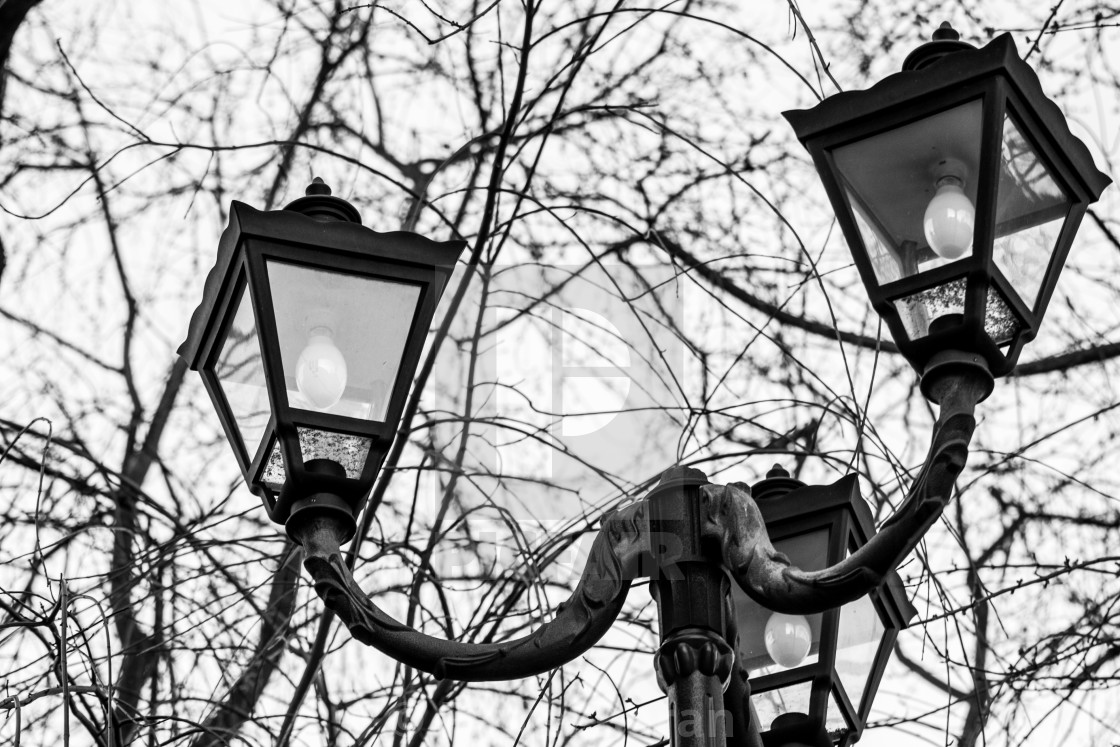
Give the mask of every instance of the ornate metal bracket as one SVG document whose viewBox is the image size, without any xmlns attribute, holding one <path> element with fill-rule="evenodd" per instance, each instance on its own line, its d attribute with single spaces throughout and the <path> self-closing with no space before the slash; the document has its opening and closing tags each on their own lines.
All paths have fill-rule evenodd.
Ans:
<svg viewBox="0 0 1120 747">
<path fill-rule="evenodd" d="M 758 603 L 777 612 L 810 614 L 836 607 L 870 593 L 915 547 L 940 516 L 951 497 L 955 481 L 967 462 L 968 448 L 975 426 L 974 407 L 991 392 L 991 376 L 986 372 L 963 366 L 939 370 L 922 385 L 941 406 L 927 459 L 902 504 L 868 543 L 836 565 L 820 571 L 808 572 L 791 565 L 789 559 L 775 550 L 767 535 L 759 509 L 749 495 L 749 488 L 740 482 L 725 486 L 705 485 L 707 511 L 704 531 L 722 550 L 724 564 L 733 579 Z"/>
<path fill-rule="evenodd" d="M 477 643 L 450 641 L 429 636 L 399 622 L 376 605 L 357 585 L 339 550 L 344 527 L 333 517 L 326 514 L 292 529 L 306 554 L 305 567 L 311 576 L 317 593 L 348 627 L 354 638 L 412 667 L 440 677 L 466 681 L 511 680 L 545 672 L 569 662 L 594 645 L 614 623 L 624 603 L 632 580 L 641 575 L 644 557 L 649 557 L 645 502 L 629 505 L 608 516 L 594 541 L 581 579 L 571 597 L 557 609 L 555 618 L 541 625 L 531 635 L 501 643 Z"/>
<path fill-rule="evenodd" d="M 749 714 L 749 684 L 734 664 L 734 624 L 728 605 L 728 575 L 759 603 L 774 611 L 809 614 L 836 607 L 870 593 L 917 544 L 943 511 L 965 462 L 975 424 L 974 407 L 991 392 L 991 378 L 986 369 L 954 358 L 929 368 L 922 389 L 941 406 L 927 460 L 903 503 L 872 540 L 844 560 L 822 571 L 808 572 L 793 566 L 770 542 L 761 513 L 746 484 L 710 485 L 702 471 L 680 468 L 670 469 L 649 496 L 608 516 L 594 542 L 581 581 L 554 618 L 527 636 L 502 643 L 479 644 L 434 638 L 404 625 L 380 609 L 358 586 L 338 551 L 347 527 L 329 512 L 312 513 L 288 529 L 306 552 L 305 565 L 327 607 L 335 611 L 356 639 L 400 661 L 441 678 L 469 681 L 509 680 L 541 673 L 563 665 L 593 646 L 610 628 L 624 604 L 632 580 L 651 575 L 651 591 L 658 602 L 662 644 L 655 658 L 660 683 L 669 695 L 677 747 L 722 743 L 729 727 L 755 745 L 759 733 Z M 711 719 L 680 727 L 686 717 L 702 713 Z M 724 711 L 724 689 L 730 686 L 736 702 Z"/>
</svg>

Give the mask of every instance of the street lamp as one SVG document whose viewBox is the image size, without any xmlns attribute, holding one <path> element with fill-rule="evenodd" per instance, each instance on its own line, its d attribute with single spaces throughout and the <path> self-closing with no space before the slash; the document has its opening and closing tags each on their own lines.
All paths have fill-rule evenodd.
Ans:
<svg viewBox="0 0 1120 747">
<path fill-rule="evenodd" d="M 360 226 L 357 211 L 316 180 L 305 196 L 280 211 L 261 212 L 236 202 L 181 354 L 201 373 L 247 482 L 301 548 L 316 591 L 357 639 L 410 666 L 442 678 L 475 681 L 517 679 L 560 667 L 593 646 L 616 621 L 633 580 L 647 577 L 658 608 L 661 640 L 654 666 L 670 707 L 671 738 L 677 747 L 848 743 L 858 739 L 895 633 L 913 615 L 893 572 L 941 515 L 966 460 L 977 407 L 1034 336 L 1081 217 L 1108 183 L 1006 36 L 975 50 L 945 27 L 906 61 L 905 70 L 864 92 L 838 94 L 811 110 L 785 113 L 816 162 L 874 306 L 887 322 L 902 352 L 922 375 L 922 393 L 941 406 L 928 456 L 901 505 L 876 534 L 853 475 L 828 486 L 805 487 L 776 472 L 757 486 L 711 484 L 700 470 L 672 467 L 646 496 L 605 517 L 573 594 L 551 619 L 523 638 L 479 645 L 430 637 L 390 617 L 357 585 L 339 550 L 354 535 L 357 514 L 396 430 L 426 332 L 462 242 L 435 242 L 407 232 L 380 234 Z"/>
</svg>

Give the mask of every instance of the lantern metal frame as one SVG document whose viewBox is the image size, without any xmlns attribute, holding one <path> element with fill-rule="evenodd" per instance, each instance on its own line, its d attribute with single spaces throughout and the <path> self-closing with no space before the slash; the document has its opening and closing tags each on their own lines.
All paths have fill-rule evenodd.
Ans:
<svg viewBox="0 0 1120 747">
<path fill-rule="evenodd" d="M 188 336 L 179 351 L 191 369 L 199 371 L 249 488 L 261 498 L 270 520 L 285 525 L 294 511 L 307 507 L 349 514 L 351 526 L 393 440 L 436 307 L 465 241 L 437 242 L 415 233 L 402 231 L 381 233 L 360 225 L 357 210 L 341 199 L 329 196 L 329 189 L 317 178 L 304 197 L 282 210 L 261 211 L 235 200 L 231 205 L 229 223 L 219 243 L 218 260 L 206 279 L 203 300 L 192 316 Z M 267 267 L 269 262 L 381 281 L 411 284 L 419 289 L 415 312 L 411 321 L 384 417 L 376 421 L 294 407 L 288 400 L 276 321 L 276 310 Z M 215 369 L 244 294 L 249 292 L 271 414 L 259 444 L 247 444 Z M 337 463 L 324 459 L 304 459 L 299 436 L 300 428 L 369 440 L 368 453 L 359 476 L 349 478 Z M 278 488 L 265 483 L 264 474 L 277 445 L 284 465 L 285 483 Z"/>
<path fill-rule="evenodd" d="M 1085 144 L 1073 134 L 1057 106 L 1047 98 L 1034 71 L 1020 58 L 1011 35 L 1003 34 L 979 50 L 957 41 L 945 49 L 943 39 L 929 43 L 928 56 L 917 52 L 908 59 L 906 68 L 865 90 L 839 93 L 808 109 L 783 112 L 801 142 L 810 152 L 874 308 L 886 323 L 902 353 L 920 373 L 938 352 L 951 348 L 981 356 L 997 377 L 1011 371 L 1025 344 L 1036 335 L 1083 215 L 1111 180 L 1097 169 Z M 833 155 L 836 149 L 914 123 L 976 100 L 982 101 L 982 112 L 974 235 L 971 256 L 885 284 L 879 282 Z M 1035 299 L 1024 300 L 996 263 L 994 255 L 996 204 L 1005 114 L 1010 117 L 1071 203 Z M 966 281 L 963 320 L 943 325 L 916 340 L 909 337 L 894 301 L 961 279 Z M 984 331 L 985 309 L 990 286 L 1011 307 L 1020 327 L 1007 344 L 998 344 Z"/>
<path fill-rule="evenodd" d="M 842 606 L 832 607 L 822 613 L 817 661 L 752 678 L 750 690 L 752 696 L 810 682 L 811 691 L 808 718 L 799 735 L 797 727 L 761 731 L 761 737 L 765 747 L 779 747 L 795 736 L 805 742 L 820 740 L 832 697 L 847 725 L 846 731 L 837 737 L 828 734 L 829 744 L 846 747 L 860 738 L 898 633 L 907 626 L 916 613 L 896 572 L 891 571 L 868 596 L 884 628 L 864 683 L 858 693 L 848 693 L 848 684 L 836 669 Z M 824 566 L 833 566 L 868 543 L 876 534 L 873 516 L 860 491 L 857 477 L 850 474 L 829 485 L 809 486 L 793 479 L 778 465 L 762 481 L 752 486 L 752 495 L 760 510 L 771 542 L 777 547 L 781 541 L 827 529 L 828 543 Z"/>
</svg>

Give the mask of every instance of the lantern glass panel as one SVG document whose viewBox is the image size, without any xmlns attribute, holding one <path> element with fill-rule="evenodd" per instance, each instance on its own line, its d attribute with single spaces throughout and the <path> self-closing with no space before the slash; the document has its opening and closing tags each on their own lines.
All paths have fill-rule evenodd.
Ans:
<svg viewBox="0 0 1120 747">
<path fill-rule="evenodd" d="M 947 315 L 963 315 L 965 310 L 966 278 L 957 279 L 906 296 L 894 301 L 905 330 L 910 339 L 915 340 L 928 336 L 932 321 Z M 998 346 L 1010 343 L 1022 324 L 998 288 L 989 285 L 985 307 L 984 331 Z"/>
<path fill-rule="evenodd" d="M 768 731 L 777 717 L 786 713 L 809 714 L 812 689 L 812 681 L 805 681 L 773 690 L 751 695 L 752 702 L 759 719 L 759 725 L 760 731 Z"/>
<path fill-rule="evenodd" d="M 943 316 L 950 315 L 963 315 L 965 306 L 966 286 L 966 278 L 960 278 L 932 287 L 894 301 L 905 329 L 910 339 L 918 339 L 928 335 L 931 322 Z"/>
<path fill-rule="evenodd" d="M 891 283 L 972 255 L 972 226 L 976 201 L 983 105 L 979 99 L 832 150 L 833 159 L 879 284 Z M 936 196 L 944 204 L 933 226 L 941 229 L 941 238 L 927 229 L 927 209 Z M 961 234 L 954 240 L 944 239 L 946 226 Z M 934 235 L 933 248 L 928 235 Z"/>
<path fill-rule="evenodd" d="M 271 413 L 265 378 L 265 370 L 250 295 L 245 284 L 241 283 L 235 313 L 222 343 L 221 350 L 214 367 L 214 373 L 228 404 L 241 440 L 240 446 L 246 457 L 246 462 L 251 461 L 263 437 L 269 422 Z"/>
<path fill-rule="evenodd" d="M 879 284 L 887 284 L 901 279 L 905 274 L 902 260 L 905 254 L 898 251 L 884 236 L 867 213 L 864 207 L 859 203 L 850 190 L 847 190 L 848 201 L 852 208 L 853 214 L 871 265 Z"/>
<path fill-rule="evenodd" d="M 984 331 L 996 344 L 1002 346 L 1010 343 L 1021 327 L 1020 321 L 999 289 L 994 285 L 989 285 L 985 308 Z"/>
<path fill-rule="evenodd" d="M 279 442 L 274 439 L 269 450 L 269 456 L 261 475 L 261 482 L 271 489 L 278 492 L 283 488 L 286 478 L 286 471 Z"/>
<path fill-rule="evenodd" d="M 739 635 L 739 652 L 740 662 L 753 678 L 817 663 L 819 656 L 822 614 L 804 615 L 781 615 L 761 606 L 736 587 L 734 594 Z M 818 529 L 773 542 L 775 548 L 788 556 L 793 564 L 805 570 L 820 570 L 827 567 L 829 529 Z M 785 662 L 780 663 L 771 652 Z"/>
<path fill-rule="evenodd" d="M 1071 206 L 1071 201 L 1053 178 L 1050 171 L 1009 113 L 1004 118 L 1000 169 L 996 205 L 996 236 L 993 249 L 995 263 L 1027 306 L 1034 308 L 1063 224 Z"/>
<path fill-rule="evenodd" d="M 830 739 L 834 742 L 843 737 L 847 734 L 851 727 L 844 715 L 836 694 L 833 690 L 829 696 L 825 720 L 825 729 Z"/>
<path fill-rule="evenodd" d="M 839 619 L 835 668 L 847 695 L 855 708 L 859 708 L 868 679 L 874 667 L 881 642 L 886 629 L 872 599 L 866 596 L 841 607 Z"/>
<path fill-rule="evenodd" d="M 346 477 L 352 479 L 360 478 L 369 454 L 372 443 L 370 438 L 303 427 L 297 427 L 302 459 L 306 462 L 315 459 L 328 459 L 339 464 L 344 468 Z M 272 447 L 262 475 L 262 481 L 275 490 L 279 490 L 285 482 L 286 471 L 280 446 L 277 441 Z"/>
<path fill-rule="evenodd" d="M 285 386 L 291 407 L 372 421 L 384 421 L 422 291 L 419 285 L 313 268 L 280 261 L 267 262 Z M 318 436 L 308 435 L 309 443 L 323 444 Z M 307 459 L 309 450 L 301 433 L 301 446 Z"/>
</svg>

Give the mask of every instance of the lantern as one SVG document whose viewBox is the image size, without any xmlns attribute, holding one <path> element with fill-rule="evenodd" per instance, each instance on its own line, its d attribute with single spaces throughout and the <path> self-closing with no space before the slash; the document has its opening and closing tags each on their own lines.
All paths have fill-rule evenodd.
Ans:
<svg viewBox="0 0 1120 747">
<path fill-rule="evenodd" d="M 892 572 L 876 592 L 821 614 L 793 615 L 768 611 L 735 586 L 733 596 L 739 638 L 737 655 L 740 667 L 748 671 L 753 709 L 766 747 L 780 747 L 789 743 L 849 745 L 860 737 L 898 632 L 914 615 L 897 574 Z M 871 512 L 859 493 L 856 475 L 848 476 L 829 486 L 807 486 L 791 477 L 777 465 L 751 491 L 760 509 L 772 544 L 802 570 L 820 570 L 835 564 L 867 542 L 875 533 Z"/>
<path fill-rule="evenodd" d="M 982 358 L 995 376 L 1011 371 L 1024 345 L 1035 337 L 1082 216 L 1111 180 L 1097 170 L 1085 145 L 1071 133 L 1062 112 L 1044 94 L 1033 70 L 1020 58 L 1010 34 L 1001 35 L 980 50 L 960 41 L 958 34 L 944 23 L 932 41 L 911 53 L 900 72 L 863 91 L 835 94 L 811 109 L 784 112 L 800 140 L 811 153 L 873 305 L 886 322 L 900 350 L 920 373 L 939 351 L 952 350 Z"/>
<path fill-rule="evenodd" d="M 200 373 L 248 486 L 262 499 L 270 519 L 282 524 L 301 511 L 333 511 L 346 517 L 351 528 L 395 434 L 423 344 L 437 305 L 464 242 L 437 242 L 410 232 L 379 233 L 361 225 L 357 211 L 316 177 L 304 196 L 278 211 L 260 211 L 236 201 L 231 204 L 229 225 L 220 240 L 217 262 L 206 278 L 203 300 L 191 319 L 188 337 L 178 352 Z"/>
</svg>

